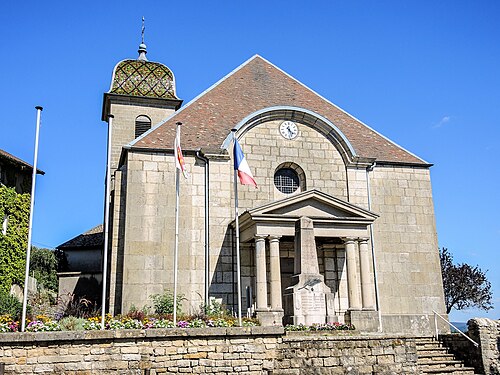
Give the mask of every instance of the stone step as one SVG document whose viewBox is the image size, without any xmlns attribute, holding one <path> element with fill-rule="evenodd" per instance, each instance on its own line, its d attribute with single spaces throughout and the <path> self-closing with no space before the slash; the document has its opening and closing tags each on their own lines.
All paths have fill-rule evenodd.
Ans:
<svg viewBox="0 0 500 375">
<path fill-rule="evenodd" d="M 450 367 L 450 368 L 431 369 L 427 370 L 422 370 L 422 374 L 443 375 L 475 375 L 474 368 L 467 367 L 455 368 Z"/>
<path fill-rule="evenodd" d="M 418 342 L 432 341 L 437 342 L 434 336 L 421 336 L 419 337 L 415 337 L 415 341 Z"/>
<path fill-rule="evenodd" d="M 452 360 L 452 361 L 456 359 L 454 355 L 452 354 L 438 354 L 434 353 L 430 354 L 426 354 L 418 353 L 418 357 L 422 359 L 423 360 L 428 360 L 441 361 Z"/>
<path fill-rule="evenodd" d="M 418 349 L 433 348 L 446 348 L 440 342 L 432 341 L 434 342 L 428 341 L 430 342 L 424 342 L 416 343 L 416 347 L 418 351 Z"/>
<path fill-rule="evenodd" d="M 422 374 L 443 375 L 474 375 L 475 373 L 473 368 L 464 366 L 463 361 L 457 360 L 453 354 L 449 352 L 447 348 L 442 346 L 440 342 L 435 340 L 433 337 L 420 337 L 416 339 L 416 343 L 419 368 Z"/>
<path fill-rule="evenodd" d="M 425 361 L 421 361 L 420 360 L 419 365 L 422 370 L 434 369 L 451 368 L 460 368 L 464 367 L 463 362 L 458 360 L 446 360 L 442 361 L 438 360 L 427 360 Z"/>
<path fill-rule="evenodd" d="M 449 353 L 448 349 L 444 348 L 426 348 L 418 349 L 417 347 L 417 354 L 420 355 L 430 356 L 435 355 L 448 355 Z"/>
</svg>

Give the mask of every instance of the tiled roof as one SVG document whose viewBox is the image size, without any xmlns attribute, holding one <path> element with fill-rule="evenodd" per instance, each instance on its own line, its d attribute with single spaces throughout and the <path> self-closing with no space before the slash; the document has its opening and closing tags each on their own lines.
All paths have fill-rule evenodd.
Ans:
<svg viewBox="0 0 500 375">
<path fill-rule="evenodd" d="M 114 70 L 110 93 L 135 96 L 159 98 L 176 99 L 174 78 L 173 74 L 169 68 L 162 64 L 154 62 L 139 60 L 124 60 L 117 64 Z"/>
<path fill-rule="evenodd" d="M 0 149 L 0 159 L 5 159 L 12 163 L 28 169 L 31 170 L 33 169 L 32 165 L 31 165 L 24 161 L 9 153 L 5 151 Z M 37 169 L 37 174 L 45 175 L 45 172 L 39 169 Z"/>
<path fill-rule="evenodd" d="M 103 224 L 97 226 L 84 233 L 79 235 L 60 245 L 56 247 L 63 250 L 65 249 L 80 248 L 80 249 L 87 248 L 102 248 L 104 244 Z"/>
<path fill-rule="evenodd" d="M 150 130 L 142 137 L 133 142 L 130 146 L 140 148 L 171 149 L 175 135 L 175 124 L 179 121 L 183 123 L 182 132 L 182 144 L 184 150 L 194 150 L 198 149 L 213 150 L 219 149 L 233 127 L 248 115 L 264 108 L 276 106 L 292 106 L 311 110 L 331 121 L 349 139 L 358 156 L 394 163 L 428 164 L 426 162 L 400 147 L 342 110 L 272 64 L 259 56 L 255 56 L 182 108 L 160 125 Z"/>
</svg>

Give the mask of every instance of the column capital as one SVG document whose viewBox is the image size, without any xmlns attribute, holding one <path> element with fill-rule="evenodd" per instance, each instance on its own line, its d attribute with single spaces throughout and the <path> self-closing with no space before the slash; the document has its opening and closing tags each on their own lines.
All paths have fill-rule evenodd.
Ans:
<svg viewBox="0 0 500 375">
<path fill-rule="evenodd" d="M 365 237 L 361 237 L 357 240 L 361 243 L 367 243 L 370 239 L 371 238 Z"/>
<path fill-rule="evenodd" d="M 279 241 L 282 236 L 280 235 L 269 235 L 268 238 L 270 242 L 272 242 Z"/>
<path fill-rule="evenodd" d="M 345 242 L 343 243 L 347 244 L 356 243 L 358 240 L 358 238 L 356 237 L 345 237 L 341 239 Z"/>
<path fill-rule="evenodd" d="M 254 235 L 254 239 L 256 242 L 259 241 L 265 241 L 265 239 L 269 236 L 265 235 L 261 235 L 257 234 L 258 235 Z"/>
</svg>

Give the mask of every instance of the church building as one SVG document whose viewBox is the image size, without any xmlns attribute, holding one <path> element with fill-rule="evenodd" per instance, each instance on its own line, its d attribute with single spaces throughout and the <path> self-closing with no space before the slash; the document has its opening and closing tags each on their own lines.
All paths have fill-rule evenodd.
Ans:
<svg viewBox="0 0 500 375">
<path fill-rule="evenodd" d="M 255 55 L 185 105 L 177 96 L 175 75 L 166 65 L 146 59 L 146 45 L 141 44 L 138 58 L 120 61 L 114 68 L 109 91 L 104 94 L 102 117 L 110 126 L 111 175 L 109 228 L 108 311 L 116 315 L 150 303 L 150 296 L 173 289 L 174 273 L 175 209 L 176 198 L 174 144 L 177 123 L 181 123 L 181 144 L 188 176 L 180 180 L 178 291 L 184 296 L 183 312 L 194 312 L 209 298 L 217 299 L 237 312 L 237 263 L 236 258 L 234 170 L 232 157 L 233 129 L 258 186 L 238 185 L 241 288 L 243 312 L 256 315 L 264 325 L 336 322 L 352 322 L 361 331 L 406 332 L 431 332 L 434 328 L 433 310 L 445 316 L 444 300 L 430 178 L 430 164 L 393 142 L 259 55 Z"/>
</svg>

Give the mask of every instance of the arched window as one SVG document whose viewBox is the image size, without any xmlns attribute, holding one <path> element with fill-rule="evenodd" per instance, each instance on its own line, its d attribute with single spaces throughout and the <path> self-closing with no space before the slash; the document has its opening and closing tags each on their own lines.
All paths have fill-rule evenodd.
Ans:
<svg viewBox="0 0 500 375">
<path fill-rule="evenodd" d="M 151 120 L 148 116 L 142 115 L 141 115 L 136 118 L 135 123 L 135 138 L 139 137 L 140 136 L 151 128 Z"/>
<path fill-rule="evenodd" d="M 294 194 L 297 190 L 301 191 L 305 191 L 305 175 L 303 170 L 296 164 L 291 162 L 283 163 L 276 168 L 274 176 L 274 182 L 275 186 L 281 193 L 288 194 Z"/>
</svg>

